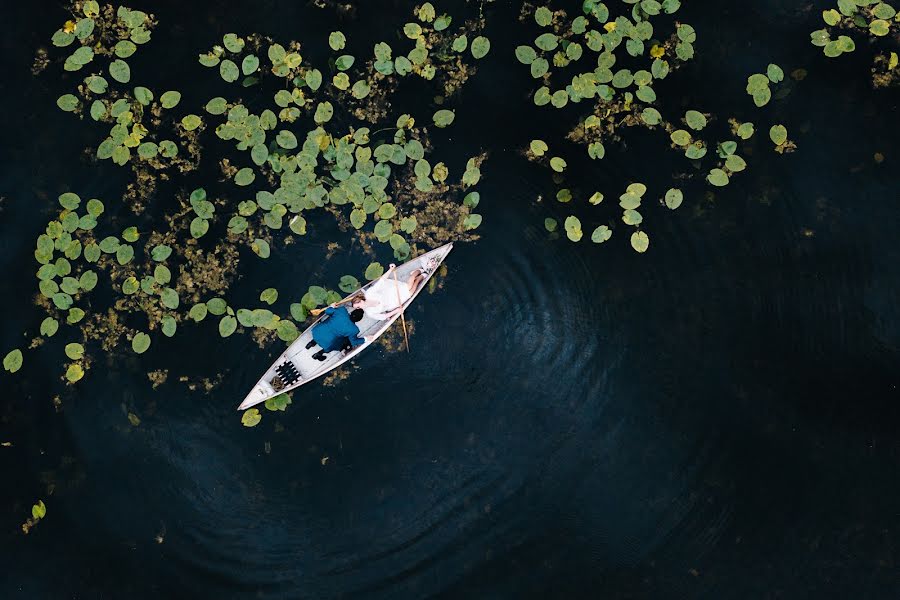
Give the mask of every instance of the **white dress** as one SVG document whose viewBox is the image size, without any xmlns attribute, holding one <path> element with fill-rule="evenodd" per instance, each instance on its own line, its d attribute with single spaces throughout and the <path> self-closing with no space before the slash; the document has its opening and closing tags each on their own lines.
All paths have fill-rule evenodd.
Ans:
<svg viewBox="0 0 900 600">
<path fill-rule="evenodd" d="M 384 320 L 388 318 L 387 314 L 408 300 L 412 295 L 406 282 L 398 279 L 395 283 L 393 272 L 378 281 L 365 291 L 366 301 L 374 305 L 364 307 L 364 312 L 371 318 L 378 320 Z M 400 303 L 398 305 L 398 290 Z"/>
</svg>

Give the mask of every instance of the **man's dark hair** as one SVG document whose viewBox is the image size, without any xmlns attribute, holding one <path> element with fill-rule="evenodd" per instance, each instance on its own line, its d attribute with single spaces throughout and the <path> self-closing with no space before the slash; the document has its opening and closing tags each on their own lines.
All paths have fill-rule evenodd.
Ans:
<svg viewBox="0 0 900 600">
<path fill-rule="evenodd" d="M 359 308 L 353 310 L 350 314 L 350 318 L 352 322 L 359 322 L 364 316 L 364 310 Z"/>
</svg>

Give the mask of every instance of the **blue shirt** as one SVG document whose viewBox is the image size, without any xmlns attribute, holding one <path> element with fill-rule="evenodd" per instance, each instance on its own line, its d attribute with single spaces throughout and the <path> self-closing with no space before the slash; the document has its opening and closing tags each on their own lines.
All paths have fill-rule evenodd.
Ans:
<svg viewBox="0 0 900 600">
<path fill-rule="evenodd" d="M 312 331 L 313 340 L 326 352 L 337 350 L 343 347 L 346 340 L 354 347 L 365 343 L 365 339 L 359 336 L 359 329 L 351 319 L 346 308 L 342 307 L 337 308 L 329 307 L 325 309 L 326 319 L 315 326 Z"/>
</svg>

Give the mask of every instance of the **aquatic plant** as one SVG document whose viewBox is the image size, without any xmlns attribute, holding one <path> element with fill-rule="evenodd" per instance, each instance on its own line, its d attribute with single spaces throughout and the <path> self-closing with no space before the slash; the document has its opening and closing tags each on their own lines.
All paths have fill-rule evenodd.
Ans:
<svg viewBox="0 0 900 600">
<path fill-rule="evenodd" d="M 528 67 L 538 86 L 532 93 L 533 104 L 545 110 L 562 110 L 578 114 L 577 123 L 568 133 L 565 140 L 583 146 L 589 160 L 602 160 L 613 145 L 622 142 L 627 128 L 638 127 L 663 134 L 669 147 L 683 154 L 699 172 L 706 172 L 705 181 L 716 188 L 727 185 L 733 175 L 746 169 L 746 160 L 737 153 L 739 140 L 748 140 L 753 134 L 753 123 L 738 123 L 735 118 L 726 119 L 692 108 L 680 115 L 664 115 L 665 106 L 659 101 L 653 84 L 670 76 L 693 58 L 697 33 L 691 25 L 673 19 L 680 6 L 679 0 L 628 0 L 625 14 L 615 15 L 608 5 L 597 0 L 586 0 L 574 17 L 565 10 L 525 4 L 519 19 L 537 34 L 531 43 L 517 46 L 514 53 L 517 61 Z M 623 223 L 637 229 L 630 237 L 632 247 L 639 252 L 647 251 L 650 239 L 644 228 L 644 215 L 637 210 L 647 187 L 634 181 L 620 198 Z M 563 142 L 534 139 L 524 151 L 527 158 L 554 171 L 554 182 L 562 183 L 568 166 Z M 765 75 L 755 73 L 748 78 L 747 90 L 757 107 L 765 106 L 773 96 L 769 85 L 782 81 L 785 75 L 778 65 L 770 64 Z M 667 190 L 656 203 L 675 211 L 685 198 L 680 188 Z M 572 242 L 582 240 L 581 220 L 572 215 L 566 219 L 565 233 Z M 590 239 L 601 244 L 612 237 L 613 223 L 596 225 Z M 568 203 L 581 194 L 564 187 L 557 194 L 557 201 Z M 604 194 L 592 190 L 588 198 L 591 205 L 600 205 Z M 776 146 L 778 152 L 793 151 L 795 144 L 786 140 Z M 723 139 L 711 142 L 710 123 Z M 552 234 L 556 226 L 555 218 L 544 225 Z M 736 122 L 739 132 L 730 125 Z"/>
<path fill-rule="evenodd" d="M 31 517 L 27 519 L 25 523 L 22 524 L 21 528 L 24 534 L 28 534 L 32 528 L 46 516 L 47 509 L 43 500 L 38 500 L 38 502 L 33 505 L 31 509 Z"/>
<path fill-rule="evenodd" d="M 415 44 L 405 55 L 397 55 L 387 42 L 376 43 L 372 56 L 363 59 L 348 53 L 353 43 L 340 31 L 331 32 L 326 40 L 333 53 L 331 82 L 326 84 L 322 70 L 304 60 L 295 41 L 284 45 L 259 36 L 224 35 L 223 43 L 198 56 L 201 65 L 220 68 L 225 61 L 244 64 L 251 56 L 253 78 L 245 77 L 242 85 L 269 85 L 274 104 L 250 107 L 221 97 L 211 99 L 206 107 L 217 136 L 250 155 L 244 166 L 227 171 L 237 187 L 259 186 L 254 199 L 241 202 L 228 221 L 229 237 L 246 240 L 262 258 L 268 255 L 272 237 L 286 226 L 295 235 L 305 235 L 307 223 L 305 212 L 322 208 L 333 214 L 347 230 L 354 230 L 366 248 L 374 241 L 389 244 L 397 260 L 407 259 L 418 243 L 430 246 L 454 239 L 470 239 L 482 218 L 471 212 L 473 205 L 449 203 L 446 198 L 477 184 L 484 155 L 471 158 L 458 183 L 449 183 L 449 169 L 442 161 L 433 166 L 426 156 L 430 149 L 427 131 L 407 112 L 387 121 L 386 101 L 396 89 L 399 78 L 416 75 L 423 79 L 440 81 L 444 95 L 454 93 L 472 70 L 467 64 L 485 55 L 490 44 L 482 37 L 467 60 L 461 50 L 453 50 L 453 41 L 483 27 L 483 20 L 467 20 L 462 27 L 452 32 L 450 15 L 437 15 L 434 6 L 427 2 L 413 11 L 418 21 L 405 24 L 401 34 Z M 442 107 L 431 116 L 436 128 L 452 125 L 455 113 Z M 227 81 L 234 81 L 234 70 L 229 67 Z M 266 58 L 260 64 L 255 57 L 264 54 Z M 301 117 L 312 117 L 312 125 Z"/>
<path fill-rule="evenodd" d="M 260 35 L 225 34 L 221 45 L 198 57 L 201 64 L 215 68 L 223 81 L 266 90 L 261 101 L 245 104 L 238 98 L 213 97 L 202 108 L 184 107 L 180 91 L 131 86 L 132 72 L 126 61 L 148 37 L 156 22 L 152 14 L 76 1 L 70 10 L 77 19 L 92 19 L 94 26 L 66 24 L 53 38 L 59 48 L 77 42 L 81 48 L 64 71 L 96 69 L 56 102 L 61 110 L 113 126 L 95 153 L 98 159 L 131 165 L 134 177 L 124 198 L 138 214 L 153 199 L 155 211 L 132 222 L 110 217 L 102 200 L 65 192 L 57 199 L 61 208 L 35 241 L 39 304 L 46 312 L 30 348 L 59 333 L 65 358 L 61 380 L 71 386 L 90 372 L 94 351 L 148 353 L 158 341 L 209 318 L 222 338 L 246 331 L 262 346 L 276 339 L 293 342 L 312 309 L 334 302 L 361 285 L 354 275 L 342 275 L 336 290 L 312 284 L 299 300 L 270 286 L 259 293 L 260 306 L 235 307 L 226 297 L 246 256 L 265 259 L 307 233 L 306 217 L 312 210 L 332 215 L 374 260 L 378 253 L 374 242 L 386 243 L 395 259 L 404 259 L 423 246 L 477 237 L 479 193 L 471 190 L 480 180 L 484 153 L 469 158 L 455 183 L 446 164 L 432 159 L 433 148 L 424 114 L 420 126 L 410 113 L 388 116 L 398 77 L 413 76 L 438 90 L 436 103 L 445 104 L 475 70 L 474 63 L 489 52 L 490 44 L 480 33 L 485 20 L 479 15 L 451 29 L 452 18 L 427 3 L 414 9 L 419 28 L 402 27 L 412 46 L 407 55 L 397 55 L 382 41 L 368 59 L 348 53 L 353 44 L 339 31 L 328 36 L 328 45 L 339 55 L 330 62 L 331 84 L 323 82 L 322 71 L 300 58 L 298 41 L 282 45 Z M 211 159 L 234 186 L 228 194 L 209 195 L 204 187 L 184 191 L 175 177 L 199 167 L 201 140 L 211 133 L 234 144 L 239 155 Z M 11 349 L 4 358 L 4 369 L 15 373 L 23 364 L 22 349 Z M 435 107 L 435 127 L 452 126 L 455 115 L 452 108 Z M 158 182 L 170 182 L 175 188 L 164 204 L 156 198 Z M 266 404 L 268 410 L 284 411 L 291 399 L 283 395 Z M 373 261 L 363 275 L 370 279 L 384 273 L 381 264 Z M 150 374 L 154 388 L 168 378 L 167 369 Z M 473 37 L 468 53 L 459 50 L 459 38 Z M 205 380 L 188 386 L 210 390 L 216 381 Z M 289 315 L 274 312 L 281 305 Z"/>
<path fill-rule="evenodd" d="M 142 185 L 134 187 L 131 194 L 133 211 L 139 212 L 155 189 L 154 177 L 170 177 L 167 171 L 187 172 L 196 168 L 199 158 L 196 131 L 198 125 L 189 114 L 183 117 L 172 112 L 180 103 L 181 93 L 176 90 L 166 90 L 158 95 L 145 86 L 130 86 L 132 75 L 127 59 L 135 54 L 139 46 L 150 42 L 152 29 L 157 25 L 154 15 L 122 6 L 100 5 L 93 1 L 73 4 L 70 10 L 73 18 L 53 34 L 51 41 L 54 46 L 64 48 L 77 45 L 77 49 L 64 59 L 62 70 L 72 72 L 87 70 L 92 71 L 78 82 L 73 93 L 62 94 L 56 101 L 60 109 L 108 126 L 108 132 L 96 148 L 95 157 L 100 160 L 108 160 L 120 166 L 131 164 L 136 177 Z"/>
<path fill-rule="evenodd" d="M 821 48 L 826 57 L 833 58 L 856 50 L 856 43 L 853 38 L 866 41 L 877 50 L 871 71 L 873 86 L 877 88 L 896 85 L 900 77 L 898 53 L 900 42 L 900 14 L 891 4 L 877 0 L 839 0 L 835 8 L 823 10 L 821 15 L 826 27 L 810 33 L 810 40 L 813 45 Z"/>
</svg>

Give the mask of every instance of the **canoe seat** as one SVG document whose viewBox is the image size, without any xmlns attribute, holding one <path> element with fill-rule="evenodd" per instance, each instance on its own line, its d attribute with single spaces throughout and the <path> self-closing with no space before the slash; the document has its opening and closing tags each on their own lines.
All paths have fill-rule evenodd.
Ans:
<svg viewBox="0 0 900 600">
<path fill-rule="evenodd" d="M 294 363 L 288 360 L 283 363 L 276 368 L 277 375 L 270 382 L 275 390 L 278 391 L 288 386 L 292 385 L 301 379 L 301 376 Z"/>
</svg>

